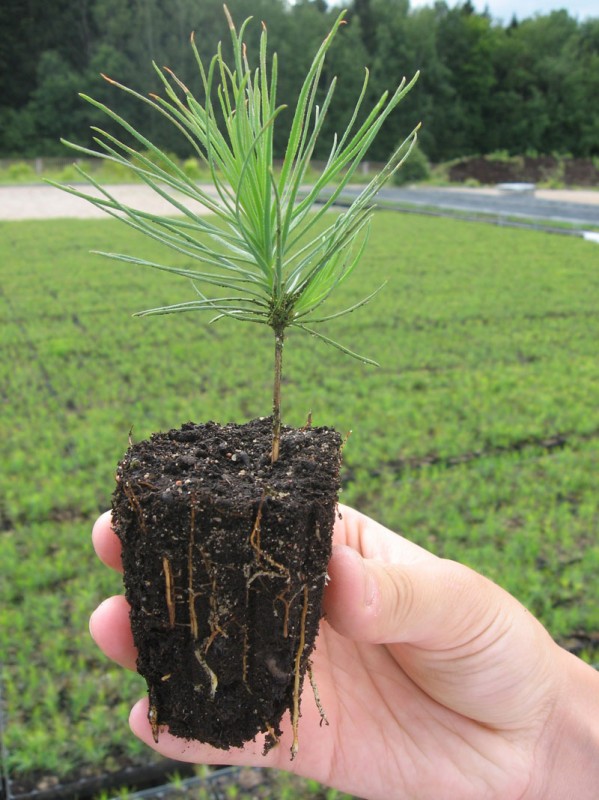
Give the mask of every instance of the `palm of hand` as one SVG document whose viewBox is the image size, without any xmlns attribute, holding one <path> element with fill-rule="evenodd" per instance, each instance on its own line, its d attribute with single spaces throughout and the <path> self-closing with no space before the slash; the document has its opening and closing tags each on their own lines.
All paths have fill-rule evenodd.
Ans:
<svg viewBox="0 0 599 800">
<path fill-rule="evenodd" d="M 441 560 L 350 509 L 344 509 L 334 536 L 338 547 L 330 565 L 331 579 L 324 603 L 329 621 L 323 622 L 313 658 L 313 671 L 321 703 L 331 723 L 324 727 L 308 682 L 304 690 L 299 732 L 300 750 L 294 762 L 290 762 L 291 730 L 287 724 L 281 743 L 264 758 L 260 740 L 227 753 L 227 763 L 276 767 L 294 772 L 367 798 L 473 799 L 521 797 L 527 786 L 534 747 L 544 721 L 525 678 L 534 669 L 543 683 L 542 661 L 528 641 L 523 659 L 514 659 L 523 638 L 546 635 L 529 617 L 520 634 L 511 614 L 527 615 L 514 599 L 509 618 L 484 608 L 484 602 L 458 603 L 468 581 L 481 580 L 481 594 L 487 582 L 462 567 Z M 434 610 L 423 608 L 417 631 L 410 630 L 410 614 L 418 619 L 418 598 L 409 594 L 392 597 L 397 613 L 397 637 L 387 629 L 382 609 L 390 601 L 376 593 L 365 602 L 363 567 L 356 553 L 381 565 L 398 564 L 414 569 L 415 575 L 427 573 L 444 603 Z M 92 623 L 93 635 L 108 655 L 131 669 L 135 657 L 123 598 L 103 605 Z M 147 719 L 147 701 L 140 701 L 131 713 L 131 726 L 138 736 L 165 756 L 200 763 L 222 763 L 223 753 L 201 743 L 187 743 L 163 733 L 155 746 Z M 118 545 L 105 517 L 94 532 L 96 548 L 106 564 L 118 567 Z M 443 594 L 454 589 L 454 598 Z"/>
</svg>

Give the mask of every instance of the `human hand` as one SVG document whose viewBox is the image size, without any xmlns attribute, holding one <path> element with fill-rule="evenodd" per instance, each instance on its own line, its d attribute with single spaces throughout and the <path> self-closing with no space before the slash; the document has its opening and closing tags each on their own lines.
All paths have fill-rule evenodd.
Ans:
<svg viewBox="0 0 599 800">
<path fill-rule="evenodd" d="M 140 701 L 131 712 L 130 723 L 135 735 L 167 757 L 198 763 L 223 763 L 263 766 L 292 771 L 362 797 L 446 800 L 595 798 L 599 779 L 599 737 L 596 721 L 599 717 L 599 675 L 558 647 L 537 620 L 506 592 L 468 568 L 433 555 L 350 508 L 340 507 L 325 599 L 325 616 L 313 656 L 313 674 L 331 727 L 321 727 L 319 712 L 308 683 L 304 690 L 299 731 L 299 751 L 293 763 L 288 758 L 293 733 L 287 720 L 280 745 L 263 757 L 261 739 L 225 753 L 198 742 L 185 742 L 162 731 L 156 745 L 147 716 L 147 700 Z M 105 601 L 91 617 L 92 636 L 108 656 L 126 668 L 135 669 L 135 655 L 125 598 L 118 596 Z M 102 561 L 120 570 L 120 544 L 105 513 L 94 526 L 94 544 Z"/>
</svg>

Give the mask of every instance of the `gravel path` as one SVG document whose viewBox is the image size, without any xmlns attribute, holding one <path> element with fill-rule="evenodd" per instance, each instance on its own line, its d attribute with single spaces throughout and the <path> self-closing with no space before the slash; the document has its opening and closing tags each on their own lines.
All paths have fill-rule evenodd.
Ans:
<svg viewBox="0 0 599 800">
<path fill-rule="evenodd" d="M 21 186 L 0 186 L 0 220 L 12 220 L 66 218 L 88 219 L 93 218 L 107 218 L 107 214 L 86 201 L 47 185 L 25 185 Z M 143 184 L 105 186 L 120 202 L 144 211 L 159 214 L 178 213 L 176 209 L 165 200 Z M 186 203 L 199 214 L 207 213 L 205 207 L 186 199 Z M 82 191 L 99 196 L 99 192 L 92 187 L 81 187 Z M 181 200 L 181 195 L 176 195 Z"/>
<path fill-rule="evenodd" d="M 389 188 L 381 190 L 381 197 L 417 205 L 428 205 L 443 208 L 453 208 L 511 215 L 555 219 L 599 226 L 599 191 L 537 190 L 534 195 L 519 197 L 510 197 L 490 187 L 482 189 L 421 187 L 403 189 Z M 106 214 L 85 201 L 47 185 L 0 186 L 0 220 L 46 219 L 55 218 L 105 218 Z M 177 213 L 176 209 L 145 185 L 132 184 L 107 187 L 119 201 L 145 211 L 164 214 Z M 191 204 L 197 213 L 206 213 L 206 209 L 198 204 Z M 92 188 L 85 187 L 85 192 L 98 193 Z"/>
</svg>

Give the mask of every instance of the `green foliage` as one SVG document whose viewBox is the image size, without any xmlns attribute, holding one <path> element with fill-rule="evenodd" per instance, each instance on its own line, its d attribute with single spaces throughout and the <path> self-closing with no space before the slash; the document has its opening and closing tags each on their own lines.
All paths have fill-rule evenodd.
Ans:
<svg viewBox="0 0 599 800">
<path fill-rule="evenodd" d="M 5 185 L 29 183 L 40 183 L 44 181 L 62 182 L 79 180 L 79 174 L 72 163 L 65 163 L 65 158 L 43 158 L 39 164 L 33 161 L 19 161 L 11 164 L 5 168 L 0 168 L 0 184 Z M 92 173 L 95 180 L 102 184 L 112 185 L 132 182 L 131 172 L 129 168 L 110 162 L 99 163 L 90 159 L 85 165 L 86 169 Z"/>
<path fill-rule="evenodd" d="M 24 180 L 35 180 L 36 176 L 35 171 L 31 165 L 23 162 L 19 162 L 9 166 L 6 172 L 6 176 L 9 182 L 21 182 Z"/>
<path fill-rule="evenodd" d="M 411 151 L 401 169 L 396 172 L 393 177 L 394 184 L 400 186 L 410 183 L 414 183 L 424 181 L 430 178 L 431 172 L 429 161 L 420 146 L 415 146 Z"/>
<path fill-rule="evenodd" d="M 196 158 L 191 157 L 186 159 L 182 166 L 184 171 L 187 176 L 193 180 L 198 180 L 203 177 L 203 172 L 199 160 Z"/>
<path fill-rule="evenodd" d="M 289 424 L 302 425 L 310 408 L 315 422 L 353 431 L 344 452 L 343 499 L 433 551 L 467 563 L 500 582 L 538 615 L 560 642 L 597 635 L 599 616 L 596 576 L 599 570 L 599 411 L 596 403 L 599 279 L 597 246 L 567 237 L 380 212 L 375 215 L 360 280 L 342 284 L 335 303 L 346 308 L 388 278 L 392 285 L 373 306 L 335 321 L 345 342 L 366 348 L 384 364 L 377 370 L 365 370 L 350 359 L 340 359 L 316 341 L 297 336 L 287 360 Z M 144 691 L 141 679 L 106 661 L 87 634 L 87 615 L 103 598 L 121 591 L 121 579 L 96 562 L 88 536 L 97 513 L 109 506 L 115 464 L 125 450 L 131 426 L 136 440 L 186 421 L 248 419 L 261 414 L 271 390 L 271 376 L 261 357 L 269 332 L 259 327 L 251 340 L 240 326 L 199 326 L 193 315 L 170 315 L 150 322 L 129 315 L 151 293 L 167 304 L 184 299 L 185 286 L 166 280 L 162 272 L 132 272 L 116 262 L 100 262 L 88 253 L 89 241 L 154 258 L 157 245 L 115 221 L 2 223 L 0 240 L 2 361 L 0 375 L 4 412 L 0 420 L 0 523 L 0 644 L 8 719 L 6 742 L 10 771 L 16 779 L 46 773 L 62 778 L 82 770 L 95 772 L 150 758 L 150 752 L 129 733 L 128 708 Z M 589 643 L 584 656 L 599 662 L 599 651 Z M 222 366 L 235 361 L 233 381 Z"/>
</svg>

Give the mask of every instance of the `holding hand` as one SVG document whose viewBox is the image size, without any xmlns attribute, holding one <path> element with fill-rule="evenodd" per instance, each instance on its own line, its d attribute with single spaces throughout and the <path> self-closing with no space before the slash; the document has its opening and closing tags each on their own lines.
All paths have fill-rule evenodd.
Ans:
<svg viewBox="0 0 599 800">
<path fill-rule="evenodd" d="M 538 621 L 510 595 L 477 573 L 457 563 L 437 557 L 348 507 L 340 507 L 325 599 L 325 616 L 313 656 L 313 674 L 330 727 L 323 726 L 309 684 L 305 686 L 299 730 L 300 749 L 294 762 L 290 762 L 291 725 L 286 723 L 281 744 L 262 757 L 262 740 L 226 752 L 226 763 L 286 769 L 368 799 L 412 798 L 436 800 L 566 800 L 595 800 L 599 792 L 599 674 L 556 645 Z M 127 600 L 120 596 L 105 601 L 91 617 L 91 632 L 101 649 L 116 662 L 134 671 L 136 655 L 130 631 Z M 158 745 L 153 742 L 146 699 L 134 706 L 130 720 L 133 733 L 166 757 L 197 763 L 223 763 L 223 752 L 197 742 L 186 742 L 161 731 Z M 98 556 L 113 569 L 120 569 L 120 543 L 110 527 L 110 514 L 104 514 L 94 526 L 93 537 Z"/>
</svg>

